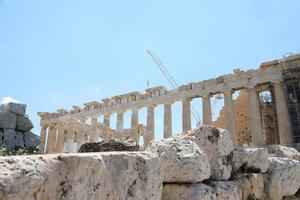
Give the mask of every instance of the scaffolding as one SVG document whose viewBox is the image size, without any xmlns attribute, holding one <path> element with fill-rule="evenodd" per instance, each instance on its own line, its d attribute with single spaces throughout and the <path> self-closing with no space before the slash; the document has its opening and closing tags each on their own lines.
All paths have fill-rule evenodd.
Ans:
<svg viewBox="0 0 300 200">
<path fill-rule="evenodd" d="M 283 71 L 282 75 L 284 80 L 284 88 L 286 93 L 288 108 L 291 125 L 292 132 L 293 136 L 294 144 L 300 144 L 300 69 L 296 67 L 295 63 L 291 62 L 289 62 L 287 67 Z"/>
</svg>

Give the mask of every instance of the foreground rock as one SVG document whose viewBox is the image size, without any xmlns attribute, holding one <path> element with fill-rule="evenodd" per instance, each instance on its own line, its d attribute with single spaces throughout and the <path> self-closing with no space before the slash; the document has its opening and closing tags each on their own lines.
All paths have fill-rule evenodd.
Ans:
<svg viewBox="0 0 300 200">
<path fill-rule="evenodd" d="M 198 184 L 168 184 L 164 185 L 163 190 L 162 200 L 217 200 L 217 197 L 215 192 L 213 188 L 201 183 L 196 183 Z"/>
<path fill-rule="evenodd" d="M 211 168 L 211 172 L 213 180 L 227 180 L 230 178 L 232 169 L 231 164 L 229 158 L 230 153 L 233 151 L 233 145 L 230 134 L 227 130 L 218 128 L 211 126 L 204 125 L 196 128 L 178 137 L 181 139 L 188 139 L 194 142 L 205 152 L 208 157 Z"/>
<path fill-rule="evenodd" d="M 146 151 L 156 154 L 160 159 L 164 178 L 164 182 L 168 182 L 175 183 L 175 182 L 192 183 L 200 182 L 204 180 L 209 178 L 211 174 L 209 162 L 207 157 L 205 153 L 193 142 L 189 140 L 180 139 L 176 138 L 171 138 L 163 140 L 157 142 L 155 141 L 151 142 L 149 146 Z"/>
<path fill-rule="evenodd" d="M 281 157 L 286 158 L 295 159 L 299 161 L 300 161 L 300 152 L 295 149 L 295 148 L 283 146 L 277 145 L 267 145 L 266 147 L 268 150 L 269 154 L 273 154 L 276 157 Z"/>
<path fill-rule="evenodd" d="M 249 173 L 247 174 L 241 174 L 237 177 L 236 178 L 235 182 L 238 187 L 238 191 L 239 197 L 241 200 L 258 199 L 258 200 L 265 199 L 264 184 L 264 178 L 262 174 Z"/>
<path fill-rule="evenodd" d="M 214 190 L 216 194 L 217 200 L 227 200 L 225 199 L 232 200 L 240 200 L 240 197 L 238 191 L 238 187 L 236 183 L 232 181 L 212 181 L 210 185 Z"/>
<path fill-rule="evenodd" d="M 139 146 L 137 145 L 135 141 L 131 140 L 111 140 L 109 141 L 104 141 L 96 143 L 88 143 L 84 144 L 80 147 L 79 152 L 83 153 L 84 152 L 98 152 L 117 151 L 137 151 L 139 150 Z"/>
<path fill-rule="evenodd" d="M 271 157 L 269 159 L 270 163 L 270 167 L 268 170 L 266 176 L 265 174 L 264 182 L 267 195 L 268 198 L 274 200 L 280 200 L 285 196 L 293 196 L 297 192 L 300 187 L 300 163 L 299 161 L 287 158 Z"/>
<path fill-rule="evenodd" d="M 46 199 L 51 200 L 59 199 L 72 200 L 92 199 L 123 200 L 137 199 L 158 200 L 161 198 L 162 186 L 162 177 L 160 171 L 159 159 L 154 154 L 138 152 L 107 152 L 101 153 L 50 155 L 4 157 L 0 158 L 0 199 L 7 200 L 17 200 L 22 199 L 27 200 L 31 199 L 42 200 Z"/>
<path fill-rule="evenodd" d="M 244 148 L 239 147 L 235 148 L 231 155 L 231 160 L 233 168 L 233 170 L 236 174 L 239 171 L 245 173 L 252 173 L 250 172 L 257 173 L 265 173 L 267 170 L 269 166 L 268 156 L 268 152 L 267 149 L 263 148 Z"/>
</svg>

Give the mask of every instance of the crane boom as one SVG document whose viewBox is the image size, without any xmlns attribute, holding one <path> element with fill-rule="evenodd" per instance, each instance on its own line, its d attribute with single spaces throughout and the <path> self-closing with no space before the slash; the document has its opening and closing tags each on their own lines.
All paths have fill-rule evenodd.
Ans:
<svg viewBox="0 0 300 200">
<path fill-rule="evenodd" d="M 159 58 L 154 52 L 153 50 L 147 49 L 147 52 L 153 60 L 158 67 L 169 83 L 172 87 L 174 89 L 178 87 L 178 85 L 174 78 L 168 71 Z M 191 105 L 192 113 L 192 115 L 197 122 L 197 125 L 200 125 L 201 123 L 200 115 L 198 113 L 195 108 Z"/>
</svg>

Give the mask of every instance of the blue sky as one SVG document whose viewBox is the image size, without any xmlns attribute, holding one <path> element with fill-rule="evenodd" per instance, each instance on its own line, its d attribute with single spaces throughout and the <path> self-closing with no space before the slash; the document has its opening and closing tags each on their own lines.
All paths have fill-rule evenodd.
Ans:
<svg viewBox="0 0 300 200">
<path fill-rule="evenodd" d="M 143 91 L 146 87 L 146 80 L 150 80 L 150 86 L 164 85 L 170 88 L 167 82 L 146 52 L 147 47 L 153 49 L 180 84 L 206 79 L 228 73 L 238 67 L 242 69 L 257 68 L 261 62 L 281 58 L 284 53 L 300 53 L 300 24 L 299 15 L 300 1 L 294 0 L 256 0 L 240 1 L 236 0 L 216 1 L 188 0 L 184 1 L 174 0 L 129 0 L 125 1 L 77 0 L 0 0 L 0 98 L 9 96 L 27 104 L 29 113 L 36 127 L 33 131 L 39 135 L 39 117 L 35 114 L 39 111 L 55 111 L 59 108 L 65 108 L 69 109 L 74 105 L 81 105 L 85 102 L 104 98 L 133 91 Z M 173 132 L 180 132 L 181 127 L 180 106 L 178 102 L 174 107 Z M 156 133 L 161 138 L 162 128 L 162 108 L 160 105 L 156 111 L 157 116 Z M 140 123 L 145 123 L 145 110 L 141 110 Z M 200 102 L 194 101 L 195 106 L 201 113 Z M 125 121 L 125 127 L 129 125 L 129 120 Z M 126 117 L 130 116 L 127 112 Z"/>
</svg>

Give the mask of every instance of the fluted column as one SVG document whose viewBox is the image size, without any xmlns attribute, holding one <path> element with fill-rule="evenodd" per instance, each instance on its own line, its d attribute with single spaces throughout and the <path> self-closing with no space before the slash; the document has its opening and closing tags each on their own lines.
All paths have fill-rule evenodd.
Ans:
<svg viewBox="0 0 300 200">
<path fill-rule="evenodd" d="M 136 134 L 135 138 L 137 142 L 139 141 L 138 126 L 138 119 L 139 117 L 138 108 L 134 108 L 133 110 L 132 108 L 131 115 L 131 127 L 134 131 Z"/>
<path fill-rule="evenodd" d="M 91 130 L 89 140 L 89 142 L 96 142 L 97 140 L 97 128 L 98 118 L 96 117 L 92 117 L 91 122 Z"/>
<path fill-rule="evenodd" d="M 261 119 L 260 107 L 258 93 L 256 90 L 256 88 L 249 88 L 247 89 L 249 101 L 249 112 L 251 135 L 252 139 L 252 143 L 255 145 L 260 145 L 265 144 L 263 136 L 262 120 Z"/>
<path fill-rule="evenodd" d="M 288 108 L 286 95 L 284 91 L 283 83 L 274 83 L 274 88 L 276 105 L 277 117 L 280 142 L 281 145 L 292 146 L 293 144 L 293 138 L 291 126 L 290 119 L 288 111 Z"/>
<path fill-rule="evenodd" d="M 73 143 L 74 145 L 73 138 L 73 134 L 74 130 L 73 125 L 74 127 L 73 123 L 70 122 L 68 125 L 67 132 L 67 139 L 65 147 L 65 152 L 72 152 L 73 150 Z"/>
<path fill-rule="evenodd" d="M 50 127 L 48 133 L 47 149 L 46 152 L 49 153 L 54 153 L 55 149 L 55 145 L 56 139 L 57 128 L 53 125 L 50 125 Z"/>
<path fill-rule="evenodd" d="M 122 132 L 124 124 L 124 113 L 125 112 L 121 111 L 117 113 L 117 120 L 116 131 L 118 132 Z"/>
<path fill-rule="evenodd" d="M 81 145 L 85 143 L 86 142 L 85 139 L 85 125 L 86 119 L 82 118 L 81 117 L 80 122 L 78 126 L 79 133 L 78 134 L 78 138 L 77 147 L 76 151 L 78 152 L 79 148 L 80 150 Z"/>
<path fill-rule="evenodd" d="M 65 128 L 63 124 L 59 124 L 57 130 L 57 138 L 55 152 L 57 153 L 61 153 L 63 152 L 64 142 L 65 144 L 64 137 L 65 137 L 64 134 L 64 128 Z"/>
<path fill-rule="evenodd" d="M 164 105 L 164 138 L 167 138 L 172 136 L 172 107 L 171 103 L 167 103 L 165 104 Z"/>
<path fill-rule="evenodd" d="M 104 114 L 104 118 L 103 123 L 105 127 L 109 128 L 110 126 L 110 114 L 106 114 L 105 116 Z"/>
<path fill-rule="evenodd" d="M 224 99 L 225 117 L 225 128 L 230 132 L 234 145 L 236 145 L 236 136 L 235 123 L 234 106 L 232 96 L 232 91 L 230 90 L 228 90 L 224 92 Z"/>
<path fill-rule="evenodd" d="M 40 145 L 39 147 L 42 152 L 45 152 L 46 143 L 45 145 L 46 140 L 47 130 L 48 126 L 46 125 L 42 125 L 41 128 L 40 136 L 41 140 Z"/>
<path fill-rule="evenodd" d="M 154 115 L 154 111 L 155 107 L 154 105 L 150 105 L 149 107 L 148 105 L 147 112 L 147 137 L 145 137 L 145 141 L 144 142 L 146 146 L 150 143 L 150 141 L 154 140 L 155 126 Z"/>
<path fill-rule="evenodd" d="M 206 95 L 202 97 L 202 103 L 203 119 L 203 125 L 211 125 L 212 123 L 212 119 L 211 102 L 211 95 Z"/>
<path fill-rule="evenodd" d="M 185 131 L 191 130 L 191 114 L 190 103 L 190 99 L 184 99 L 182 102 L 182 129 L 183 133 Z"/>
</svg>

